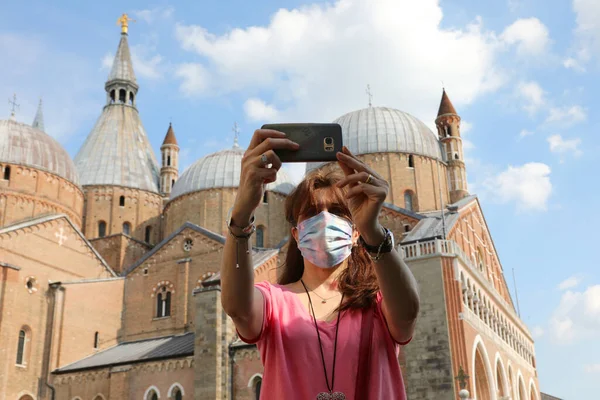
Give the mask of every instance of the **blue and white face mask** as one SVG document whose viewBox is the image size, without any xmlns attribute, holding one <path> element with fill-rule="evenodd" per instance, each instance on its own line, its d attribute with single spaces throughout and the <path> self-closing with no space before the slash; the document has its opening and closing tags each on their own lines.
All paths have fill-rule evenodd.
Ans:
<svg viewBox="0 0 600 400">
<path fill-rule="evenodd" d="M 298 247 L 303 257 L 310 262 L 315 265 L 322 268 L 331 268 L 341 263 L 350 256 L 353 244 L 352 238 L 353 232 L 353 226 L 351 222 L 326 211 L 324 211 L 316 215 L 299 223 L 296 228 L 298 232 Z"/>
</svg>

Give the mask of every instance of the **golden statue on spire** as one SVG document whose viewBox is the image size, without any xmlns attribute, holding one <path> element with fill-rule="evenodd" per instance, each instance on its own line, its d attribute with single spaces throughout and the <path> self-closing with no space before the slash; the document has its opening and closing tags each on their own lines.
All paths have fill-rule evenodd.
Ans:
<svg viewBox="0 0 600 400">
<path fill-rule="evenodd" d="M 121 33 L 127 34 L 128 32 L 128 25 L 129 21 L 136 22 L 136 21 L 128 17 L 129 16 L 125 13 L 123 13 L 121 17 L 117 20 L 117 25 L 121 24 Z"/>
</svg>

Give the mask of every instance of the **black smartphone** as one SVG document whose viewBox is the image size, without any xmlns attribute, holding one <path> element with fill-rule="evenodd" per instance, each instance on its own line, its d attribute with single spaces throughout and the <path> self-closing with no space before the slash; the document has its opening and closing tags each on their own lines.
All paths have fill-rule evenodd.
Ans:
<svg viewBox="0 0 600 400">
<path fill-rule="evenodd" d="M 337 161 L 336 153 L 342 151 L 342 130 L 340 125 L 335 123 L 287 123 L 283 124 L 264 124 L 261 129 L 267 129 L 276 130 L 285 133 L 289 139 L 299 144 L 300 148 L 296 151 L 284 150 L 274 150 L 282 162 L 322 162 Z"/>
</svg>

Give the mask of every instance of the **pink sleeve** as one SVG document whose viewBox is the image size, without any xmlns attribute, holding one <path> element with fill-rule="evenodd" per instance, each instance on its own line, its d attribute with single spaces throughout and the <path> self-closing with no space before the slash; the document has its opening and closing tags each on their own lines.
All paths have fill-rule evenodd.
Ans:
<svg viewBox="0 0 600 400">
<path fill-rule="evenodd" d="M 377 311 L 381 318 L 384 323 L 390 337 L 394 342 L 402 346 L 404 346 L 408 344 L 412 340 L 412 336 L 407 340 L 402 342 L 398 342 L 394 339 L 389 330 L 389 328 L 384 312 L 383 314 L 382 304 L 383 298 L 380 291 L 379 293 L 378 291 L 376 299 Z"/>
<path fill-rule="evenodd" d="M 262 339 L 272 323 L 273 314 L 272 307 L 272 285 L 268 281 L 264 281 L 254 285 L 262 293 L 263 299 L 263 318 L 261 330 L 259 334 L 256 338 L 252 339 L 247 339 L 243 337 L 236 331 L 240 339 L 244 342 L 250 344 L 254 344 L 258 342 Z"/>
</svg>

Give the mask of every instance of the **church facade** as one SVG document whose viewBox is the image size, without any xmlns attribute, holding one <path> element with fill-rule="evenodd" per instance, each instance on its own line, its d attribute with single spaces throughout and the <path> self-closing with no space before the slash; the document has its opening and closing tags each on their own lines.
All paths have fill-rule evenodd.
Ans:
<svg viewBox="0 0 600 400">
<path fill-rule="evenodd" d="M 15 116 L 0 122 L 0 400 L 219 399 L 258 399 L 263 371 L 257 349 L 238 340 L 232 322 L 221 308 L 219 269 L 226 232 L 225 220 L 237 194 L 243 150 L 237 144 L 199 159 L 179 176 L 179 147 L 173 127 L 169 125 L 157 160 L 136 107 L 139 88 L 131 59 L 125 18 L 114 63 L 105 84 L 106 102 L 96 123 L 74 159 L 44 131 L 41 104 L 33 125 L 17 122 Z M 399 250 L 420 284 L 422 306 L 414 338 L 399 355 L 409 399 L 541 400 L 532 334 L 518 316 L 508 290 L 500 262 L 478 198 L 468 192 L 460 128 L 461 119 L 444 90 L 434 132 L 412 115 L 392 108 L 370 107 L 345 114 L 335 121 L 341 125 L 346 146 L 390 182 L 390 190 L 380 222 L 395 233 Z M 281 170 L 276 182 L 269 184 L 256 214 L 253 256 L 256 281 L 275 281 L 289 241 L 289 227 L 284 217 L 284 201 L 295 183 Z M 335 166 L 308 163 L 307 171 Z"/>
</svg>

